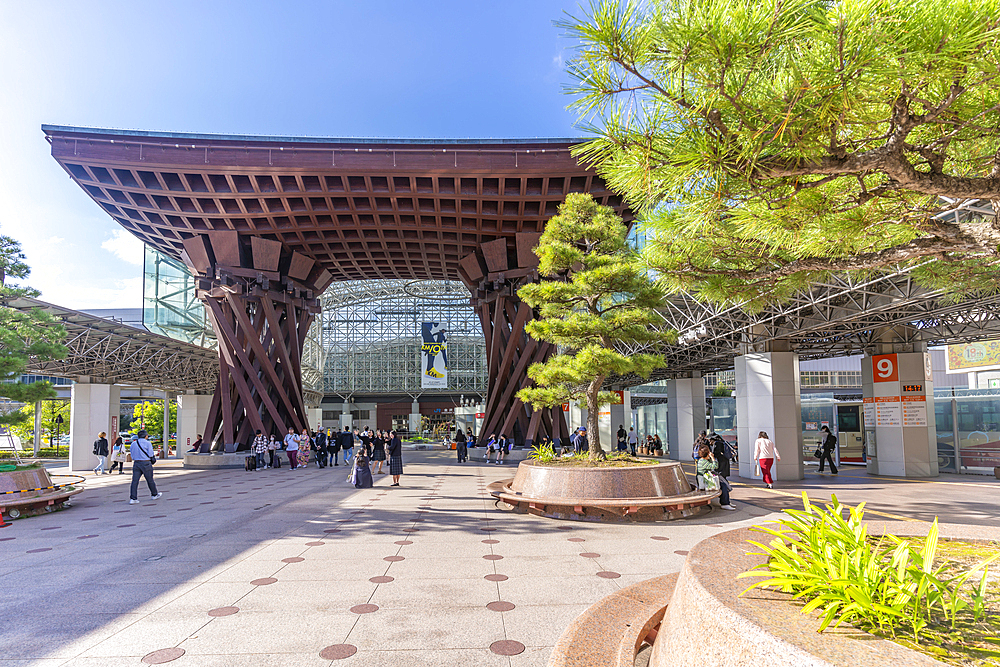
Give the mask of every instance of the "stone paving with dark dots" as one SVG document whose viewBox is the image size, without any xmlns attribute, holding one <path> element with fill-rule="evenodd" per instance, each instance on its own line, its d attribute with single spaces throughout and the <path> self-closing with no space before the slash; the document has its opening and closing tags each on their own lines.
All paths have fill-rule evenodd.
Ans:
<svg viewBox="0 0 1000 667">
<path fill-rule="evenodd" d="M 815 479 L 769 491 L 736 482 L 733 497 L 738 512 L 714 511 L 685 521 L 623 524 L 560 521 L 503 511 L 486 492 L 487 484 L 514 476 L 515 465 L 458 464 L 450 452 L 405 452 L 401 487 L 389 487 L 392 478 L 377 475 L 375 488 L 357 490 L 345 482 L 342 468 L 195 471 L 169 460 L 157 465 L 155 475 L 164 497 L 154 504 L 140 485 L 140 505 L 127 505 L 130 475 L 86 476 L 85 490 L 68 510 L 11 522 L 0 539 L 0 667 L 18 665 L 104 667 L 149 664 L 232 666 L 387 665 L 543 667 L 562 631 L 587 607 L 628 585 L 680 570 L 685 556 L 700 540 L 725 530 L 773 520 L 777 509 L 799 505 L 799 488 L 830 495 Z M 884 511 L 905 512 L 894 499 L 911 497 L 923 514 L 931 514 L 928 490 L 942 492 L 969 517 L 979 510 L 965 502 L 998 487 L 987 478 L 958 479 L 939 486 L 881 482 L 849 470 L 836 481 L 838 497 L 862 494 L 853 487 L 864 482 L 865 496 Z"/>
</svg>

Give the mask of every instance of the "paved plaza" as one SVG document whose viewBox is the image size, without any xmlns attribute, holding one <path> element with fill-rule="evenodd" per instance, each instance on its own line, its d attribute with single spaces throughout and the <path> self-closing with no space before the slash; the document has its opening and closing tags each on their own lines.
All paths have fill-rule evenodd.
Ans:
<svg viewBox="0 0 1000 667">
<path fill-rule="evenodd" d="M 847 502 L 868 501 L 877 518 L 931 519 L 937 513 L 943 521 L 996 525 L 996 479 L 976 476 L 943 476 L 930 481 L 870 478 L 860 469 L 845 468 L 837 478 L 807 470 L 807 479 L 766 490 L 734 479 L 736 512 L 715 511 L 692 520 L 634 525 L 589 524 L 544 519 L 500 511 L 486 492 L 486 484 L 513 475 L 514 465 L 456 464 L 451 452 L 407 452 L 402 487 L 390 489 L 388 475 L 379 475 L 374 489 L 356 490 L 345 482 L 347 469 L 195 471 L 169 460 L 156 465 L 157 481 L 164 498 L 152 503 L 143 484 L 139 505 L 127 505 L 128 476 L 87 476 L 86 489 L 68 511 L 22 520 L 0 530 L 0 665 L 141 665 L 143 657 L 166 648 L 184 650 L 170 665 L 466 665 L 543 666 L 561 632 L 582 610 L 623 586 L 678 570 L 691 546 L 716 532 L 767 520 L 775 511 L 798 504 L 800 488 L 821 500 L 834 493 Z"/>
</svg>

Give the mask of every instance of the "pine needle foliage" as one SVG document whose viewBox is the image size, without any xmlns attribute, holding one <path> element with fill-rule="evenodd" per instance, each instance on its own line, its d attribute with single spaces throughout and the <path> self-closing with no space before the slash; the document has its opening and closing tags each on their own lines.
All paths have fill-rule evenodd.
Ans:
<svg viewBox="0 0 1000 667">
<path fill-rule="evenodd" d="M 522 300 L 536 310 L 537 316 L 525 329 L 536 340 L 555 344 L 561 351 L 544 363 L 530 366 L 527 373 L 537 386 L 520 390 L 517 397 L 536 408 L 550 407 L 574 400 L 585 403 L 588 410 L 588 436 L 591 459 L 603 456 L 598 426 L 598 408 L 613 401 L 616 395 L 601 388 L 610 375 L 638 375 L 644 378 L 665 363 L 660 355 L 646 353 L 626 354 L 622 348 L 638 349 L 676 341 L 676 333 L 662 328 L 663 322 L 654 309 L 664 302 L 664 290 L 651 278 L 626 241 L 627 228 L 612 208 L 598 204 L 589 194 L 570 194 L 546 227 L 534 252 L 539 258 L 539 273 L 545 280 L 524 286 L 517 292 Z"/>
<path fill-rule="evenodd" d="M 9 237 L 0 235 L 0 396 L 19 402 L 30 403 L 55 397 L 56 393 L 49 382 L 21 383 L 19 379 L 32 359 L 48 360 L 64 358 L 68 350 L 60 343 L 65 337 L 65 329 L 50 316 L 39 309 L 25 312 L 5 306 L 6 300 L 24 296 L 37 298 L 38 292 L 28 287 L 7 285 L 8 278 L 26 279 L 30 272 L 19 242 Z M 0 425 L 16 424 L 28 419 L 28 414 L 19 410 L 0 416 Z"/>
<path fill-rule="evenodd" d="M 995 215 L 942 215 L 942 211 L 973 200 L 1000 202 L 1000 0 L 599 0 L 580 16 L 558 22 L 579 45 L 569 64 L 571 104 L 594 139 L 576 148 L 576 155 L 588 163 L 646 219 L 648 244 L 644 256 L 669 288 L 689 291 L 721 305 L 747 301 L 750 309 L 778 301 L 834 272 L 872 273 L 899 265 L 920 264 L 914 275 L 929 286 L 971 292 L 990 288 L 1000 273 L 1000 222 Z"/>
</svg>

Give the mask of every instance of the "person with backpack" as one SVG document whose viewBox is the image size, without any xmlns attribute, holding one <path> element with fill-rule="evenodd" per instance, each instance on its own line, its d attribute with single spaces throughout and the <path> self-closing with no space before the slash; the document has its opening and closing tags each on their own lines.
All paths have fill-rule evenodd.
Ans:
<svg viewBox="0 0 1000 667">
<path fill-rule="evenodd" d="M 830 466 L 830 470 L 833 475 L 837 475 L 838 471 L 833 459 L 833 454 L 837 444 L 837 438 L 831 432 L 828 426 L 823 426 L 820 433 L 826 433 L 820 445 L 819 472 L 824 472 L 824 464 L 827 460 Z"/>
<path fill-rule="evenodd" d="M 692 457 L 695 462 L 699 461 L 700 456 L 699 454 L 701 446 L 708 444 L 708 438 L 705 430 L 701 430 L 692 446 Z"/>
<path fill-rule="evenodd" d="M 627 443 L 627 434 L 624 429 L 623 425 L 620 425 L 616 435 L 617 435 L 617 451 L 622 452 L 626 451 L 628 446 Z"/>
<path fill-rule="evenodd" d="M 147 438 L 147 431 L 142 428 L 131 442 L 130 453 L 133 464 L 129 504 L 136 504 L 140 502 L 137 498 L 139 480 L 144 476 L 153 501 L 159 499 L 163 494 L 158 491 L 153 478 L 153 465 L 155 461 L 155 452 L 152 444 Z"/>
<path fill-rule="evenodd" d="M 458 428 L 455 438 L 458 463 L 467 462 L 468 458 L 468 453 L 467 438 L 462 429 Z"/>
<path fill-rule="evenodd" d="M 108 474 L 105 468 L 106 461 L 109 454 L 109 447 L 105 432 L 101 431 L 93 445 L 93 454 L 97 456 L 100 461 L 94 470 L 95 475 Z"/>
</svg>

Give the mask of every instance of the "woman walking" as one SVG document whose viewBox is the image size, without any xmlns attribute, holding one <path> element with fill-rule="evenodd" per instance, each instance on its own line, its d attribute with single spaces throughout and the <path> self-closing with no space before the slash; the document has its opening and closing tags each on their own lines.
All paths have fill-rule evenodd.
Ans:
<svg viewBox="0 0 1000 667">
<path fill-rule="evenodd" d="M 372 441 L 373 451 L 371 459 L 372 460 L 373 474 L 385 474 L 382 468 L 386 459 L 386 446 L 389 442 L 388 433 L 381 430 L 376 432 Z M 374 469 L 377 461 L 377 471 Z"/>
<path fill-rule="evenodd" d="M 272 433 L 267 444 L 268 462 L 267 468 L 273 468 L 274 466 L 275 451 L 277 450 L 279 446 L 276 439 L 274 434 Z"/>
<path fill-rule="evenodd" d="M 773 441 L 771 441 L 765 431 L 760 431 L 754 445 L 754 458 L 757 462 L 761 471 L 766 488 L 773 488 L 773 479 L 771 473 L 771 469 L 776 458 L 779 462 L 781 458 Z"/>
<path fill-rule="evenodd" d="M 117 465 L 119 469 L 119 474 L 124 474 L 124 464 L 126 461 L 126 452 L 124 446 L 122 437 L 119 435 L 116 439 L 112 448 L 112 457 L 111 455 L 112 464 L 108 474 L 113 473 Z"/>
<path fill-rule="evenodd" d="M 467 462 L 468 458 L 468 453 L 467 438 L 461 428 L 458 428 L 455 438 L 458 463 Z"/>
<path fill-rule="evenodd" d="M 837 438 L 831 432 L 828 426 L 823 426 L 820 431 L 825 434 L 821 443 L 821 456 L 819 460 L 819 472 L 824 472 L 824 463 L 828 461 L 830 466 L 831 474 L 837 475 L 838 471 L 833 459 L 834 452 L 837 444 Z"/>
<path fill-rule="evenodd" d="M 401 439 L 395 431 L 390 432 L 391 439 L 390 439 L 388 452 L 390 459 L 390 473 L 393 479 L 391 486 L 399 486 L 399 478 L 403 473 L 402 450 Z"/>
</svg>

